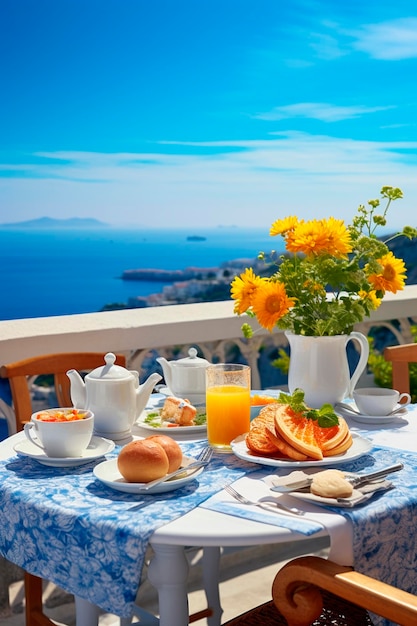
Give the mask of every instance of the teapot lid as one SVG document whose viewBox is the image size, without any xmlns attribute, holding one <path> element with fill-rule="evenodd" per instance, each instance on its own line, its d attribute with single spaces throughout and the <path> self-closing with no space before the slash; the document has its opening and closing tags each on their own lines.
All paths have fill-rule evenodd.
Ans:
<svg viewBox="0 0 417 626">
<path fill-rule="evenodd" d="M 104 357 L 105 365 L 97 368 L 90 372 L 87 376 L 89 379 L 100 380 L 119 380 L 133 377 L 132 376 L 132 373 L 125 368 L 121 366 L 115 364 L 116 358 L 115 354 L 111 353 L 107 353 Z"/>
<path fill-rule="evenodd" d="M 210 363 L 205 359 L 197 357 L 197 350 L 194 348 L 190 348 L 188 351 L 188 357 L 174 361 L 171 361 L 170 364 L 176 367 L 197 367 L 206 366 Z"/>
</svg>

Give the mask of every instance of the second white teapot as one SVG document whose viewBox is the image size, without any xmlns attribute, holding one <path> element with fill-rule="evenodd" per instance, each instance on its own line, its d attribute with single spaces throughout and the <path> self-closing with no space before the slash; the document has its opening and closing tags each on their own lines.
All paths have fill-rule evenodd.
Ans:
<svg viewBox="0 0 417 626">
<path fill-rule="evenodd" d="M 186 398 L 193 404 L 201 404 L 205 403 L 206 380 L 205 381 L 206 369 L 209 364 L 207 360 L 196 356 L 198 351 L 194 348 L 190 348 L 188 352 L 189 356 L 185 358 L 171 361 L 167 361 L 163 356 L 156 359 L 161 365 L 166 383 L 171 393 L 176 396 L 182 398 Z"/>
</svg>

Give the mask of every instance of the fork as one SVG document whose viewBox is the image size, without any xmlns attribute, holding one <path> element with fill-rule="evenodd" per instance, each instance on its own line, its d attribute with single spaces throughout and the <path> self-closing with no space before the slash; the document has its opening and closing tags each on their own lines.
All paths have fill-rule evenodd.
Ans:
<svg viewBox="0 0 417 626">
<path fill-rule="evenodd" d="M 300 516 L 304 515 L 304 511 L 288 507 L 279 502 L 274 498 L 270 505 L 261 501 L 253 501 L 245 497 L 228 484 L 224 488 L 225 491 L 239 502 L 246 505 L 251 505 L 259 507 L 270 512 L 273 511 L 273 507 L 281 510 L 275 512 L 286 512 L 284 513 Z"/>
<path fill-rule="evenodd" d="M 185 467 L 181 467 L 177 470 L 166 475 L 161 478 L 155 480 L 147 483 L 143 488 L 144 491 L 147 491 L 155 486 L 168 480 L 182 473 L 187 472 L 187 475 L 190 475 L 189 472 L 192 469 L 191 474 L 198 470 L 198 469 L 207 465 L 210 461 L 212 457 L 213 453 L 213 448 L 206 446 L 200 453 L 195 461 Z"/>
</svg>

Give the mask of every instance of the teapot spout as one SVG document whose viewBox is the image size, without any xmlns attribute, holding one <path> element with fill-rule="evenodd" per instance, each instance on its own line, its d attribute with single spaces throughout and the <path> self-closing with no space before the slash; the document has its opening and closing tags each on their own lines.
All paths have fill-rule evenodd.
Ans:
<svg viewBox="0 0 417 626">
<path fill-rule="evenodd" d="M 159 357 L 155 360 L 161 365 L 163 371 L 163 375 L 165 380 L 165 382 L 168 388 L 171 388 L 172 384 L 171 368 L 171 364 L 163 357 Z"/>
<path fill-rule="evenodd" d="M 144 383 L 139 386 L 136 392 L 137 394 L 137 416 L 139 416 L 145 408 L 148 402 L 150 396 L 155 386 L 162 378 L 158 373 L 152 373 Z"/>
<path fill-rule="evenodd" d="M 72 403 L 75 408 L 86 408 L 86 391 L 85 384 L 78 372 L 74 368 L 66 372 L 71 384 L 70 387 L 70 392 Z"/>
</svg>

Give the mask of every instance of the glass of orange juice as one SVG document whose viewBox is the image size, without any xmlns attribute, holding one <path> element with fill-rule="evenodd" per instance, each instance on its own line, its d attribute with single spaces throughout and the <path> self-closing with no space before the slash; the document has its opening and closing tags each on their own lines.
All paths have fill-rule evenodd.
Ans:
<svg viewBox="0 0 417 626">
<path fill-rule="evenodd" d="M 231 452 L 231 442 L 238 436 L 248 432 L 250 423 L 250 392 L 251 386 L 250 367 L 246 365 L 221 363 L 206 367 L 206 399 L 207 433 L 209 445 L 219 451 Z"/>
</svg>

